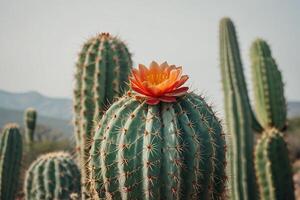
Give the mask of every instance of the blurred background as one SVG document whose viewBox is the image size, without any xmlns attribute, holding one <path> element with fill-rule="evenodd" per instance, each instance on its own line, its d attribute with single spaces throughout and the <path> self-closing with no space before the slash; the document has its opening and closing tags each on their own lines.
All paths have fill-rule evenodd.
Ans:
<svg viewBox="0 0 300 200">
<path fill-rule="evenodd" d="M 249 47 L 253 40 L 259 37 L 266 39 L 271 45 L 273 56 L 276 60 L 286 82 L 285 93 L 288 103 L 289 128 L 287 138 L 293 161 L 300 157 L 300 94 L 299 90 L 300 60 L 300 38 L 300 0 L 268 0 L 236 1 L 232 0 L 222 1 L 213 0 L 209 1 L 192 0 L 188 1 L 174 0 L 170 1 L 154 0 L 150 1 L 140 0 L 116 1 L 91 0 L 87 1 L 71 0 L 54 0 L 48 1 L 28 0 L 24 1 L 10 0 L 0 0 L 0 127 L 11 121 L 23 124 L 23 111 L 28 107 L 35 107 L 39 113 L 36 134 L 37 140 L 49 142 L 47 147 L 43 146 L 41 152 L 46 152 L 52 149 L 72 149 L 74 141 L 72 121 L 72 95 L 74 83 L 75 63 L 83 43 L 90 37 L 102 32 L 108 32 L 119 37 L 126 42 L 133 56 L 134 66 L 139 63 L 148 64 L 153 60 L 160 62 L 166 61 L 170 64 L 183 65 L 184 73 L 190 76 L 189 85 L 199 93 L 203 93 L 223 117 L 223 97 L 219 64 L 218 27 L 219 21 L 223 16 L 228 16 L 234 21 L 237 28 L 245 73 L 249 82 L 250 76 Z M 252 84 L 248 84 L 250 91 Z"/>
</svg>

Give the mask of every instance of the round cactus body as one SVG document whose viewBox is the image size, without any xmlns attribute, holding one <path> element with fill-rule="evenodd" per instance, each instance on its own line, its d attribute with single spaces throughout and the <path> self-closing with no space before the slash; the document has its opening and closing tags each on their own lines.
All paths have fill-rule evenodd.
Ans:
<svg viewBox="0 0 300 200">
<path fill-rule="evenodd" d="M 36 110 L 32 108 L 27 108 L 29 109 L 26 109 L 24 118 L 25 124 L 25 141 L 28 143 L 30 143 L 34 141 L 34 133 L 36 125 L 37 114 Z"/>
<path fill-rule="evenodd" d="M 3 132 L 1 136 L 0 145 L 0 200 L 13 200 L 17 192 L 19 176 L 22 157 L 22 138 L 17 124 L 9 124 L 4 127 Z"/>
<path fill-rule="evenodd" d="M 128 78 L 132 65 L 131 56 L 125 44 L 121 40 L 106 33 L 102 33 L 90 39 L 83 45 L 76 67 L 76 76 L 75 74 L 76 83 L 74 92 L 75 132 L 77 148 L 81 160 L 82 170 L 82 183 L 83 187 L 87 186 L 88 170 L 84 167 L 88 161 L 91 137 L 93 137 L 93 131 L 94 121 L 98 120 L 102 113 L 116 97 L 122 96 L 128 85 Z"/>
<path fill-rule="evenodd" d="M 225 171 L 225 143 L 221 125 L 211 109 L 206 103 L 203 98 L 192 93 L 186 93 L 180 97 L 171 96 L 184 89 L 167 87 L 167 92 L 154 97 L 148 88 L 143 88 L 149 96 L 142 96 L 142 89 L 138 95 L 130 94 L 126 95 L 113 104 L 104 115 L 94 137 L 90 154 L 91 158 L 89 163 L 94 199 L 165 199 L 219 199 L 224 197 Z M 155 71 L 156 76 L 153 81 L 158 83 L 163 74 Z M 133 79 L 130 85 L 137 90 L 136 86 Z M 149 73 L 144 75 L 149 78 L 154 77 Z M 160 91 L 164 91 L 164 87 L 160 87 Z"/>
<path fill-rule="evenodd" d="M 68 153 L 60 152 L 55 153 L 51 153 L 43 155 L 36 160 L 36 161 L 32 163 L 26 174 L 24 190 L 25 192 L 25 200 L 38 200 L 45 199 L 49 200 L 64 199 L 71 199 L 70 195 L 74 193 L 80 193 L 80 172 L 77 166 Z"/>
</svg>

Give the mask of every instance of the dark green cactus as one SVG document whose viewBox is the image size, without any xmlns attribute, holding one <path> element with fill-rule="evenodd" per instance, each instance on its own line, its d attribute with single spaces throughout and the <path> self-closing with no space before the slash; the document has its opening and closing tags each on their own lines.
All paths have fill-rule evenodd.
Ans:
<svg viewBox="0 0 300 200">
<path fill-rule="evenodd" d="M 226 179 L 225 170 L 225 141 L 221 126 L 213 111 L 206 103 L 203 98 L 192 93 L 188 93 L 173 103 L 160 103 L 156 105 L 149 105 L 130 96 L 124 96 L 114 103 L 104 115 L 100 123 L 93 140 L 90 164 L 93 195 L 93 199 L 146 199 L 150 200 L 167 199 L 220 199 L 224 198 L 225 183 Z"/>
<path fill-rule="evenodd" d="M 36 160 L 31 165 L 26 174 L 24 190 L 26 200 L 40 200 L 45 199 L 49 200 L 64 199 L 71 199 L 70 195 L 74 193 L 80 193 L 80 172 L 77 166 L 68 153 L 62 152 L 55 153 L 51 153 L 43 155 Z"/>
<path fill-rule="evenodd" d="M 227 131 L 229 135 L 228 139 L 228 143 L 230 147 L 228 152 L 229 168 L 229 189 L 231 199 L 241 200 L 243 199 L 247 199 L 251 200 L 256 199 L 256 190 L 253 158 L 254 140 L 254 135 L 251 127 L 252 127 L 255 120 L 251 110 L 241 61 L 238 43 L 234 26 L 231 20 L 227 18 L 223 18 L 220 23 L 220 52 L 222 79 L 225 102 L 225 115 L 227 127 Z"/>
<path fill-rule="evenodd" d="M 262 137 L 258 142 L 255 153 L 255 160 L 256 174 L 258 182 L 260 193 L 260 199 L 265 200 L 291 200 L 295 199 L 294 195 L 294 191 L 290 161 L 289 160 L 287 147 L 282 135 L 282 134 L 275 129 L 271 129 L 264 133 Z"/>
<path fill-rule="evenodd" d="M 89 156 L 90 142 L 93 135 L 93 131 L 94 121 L 97 121 L 103 111 L 107 108 L 108 104 L 114 100 L 114 98 L 121 96 L 127 87 L 128 76 L 132 66 L 131 56 L 125 44 L 117 38 L 112 36 L 107 33 L 103 33 L 92 38 L 85 43 L 79 55 L 79 59 L 77 63 L 77 71 L 75 76 L 76 80 L 74 95 L 75 127 L 77 149 L 81 156 L 82 174 L 82 185 L 84 186 L 89 183 L 87 182 L 88 172 L 86 165 Z"/>
<path fill-rule="evenodd" d="M 255 105 L 257 117 L 259 122 L 265 129 L 267 128 L 274 127 L 280 130 L 284 129 L 286 122 L 286 117 L 287 113 L 286 108 L 286 102 L 284 96 L 283 84 L 281 74 L 274 59 L 273 59 L 271 55 L 271 51 L 268 45 L 263 39 L 258 39 L 253 42 L 251 49 L 252 73 Z"/>
<path fill-rule="evenodd" d="M 33 108 L 29 108 L 27 109 L 26 109 L 24 118 L 25 126 L 25 141 L 28 143 L 30 143 L 34 141 L 34 133 L 36 125 L 37 113 L 35 109 Z"/>
<path fill-rule="evenodd" d="M 22 137 L 21 137 L 18 125 L 14 124 L 9 124 L 4 127 L 3 132 L 1 136 L 0 145 L 0 200 L 14 200 L 17 192 L 19 176 L 21 166 L 22 154 Z"/>
</svg>

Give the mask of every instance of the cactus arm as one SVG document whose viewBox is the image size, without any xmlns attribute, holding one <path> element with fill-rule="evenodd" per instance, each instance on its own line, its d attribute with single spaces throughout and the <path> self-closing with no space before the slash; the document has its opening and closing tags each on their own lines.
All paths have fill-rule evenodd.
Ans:
<svg viewBox="0 0 300 200">
<path fill-rule="evenodd" d="M 286 102 L 284 96 L 283 85 L 282 81 L 281 72 L 279 71 L 274 59 L 272 58 L 271 51 L 268 45 L 263 39 L 258 39 L 253 42 L 251 49 L 252 74 L 254 89 L 255 103 L 255 107 L 257 112 L 257 116 L 261 124 L 266 128 L 275 127 L 280 130 L 284 129 L 286 121 Z"/>
</svg>

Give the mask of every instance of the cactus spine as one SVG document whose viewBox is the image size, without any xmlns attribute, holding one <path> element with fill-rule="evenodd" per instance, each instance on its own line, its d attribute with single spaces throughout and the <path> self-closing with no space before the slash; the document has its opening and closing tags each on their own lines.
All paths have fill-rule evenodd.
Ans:
<svg viewBox="0 0 300 200">
<path fill-rule="evenodd" d="M 59 199 L 71 199 L 70 195 L 73 193 L 80 193 L 80 174 L 79 170 L 77 166 L 68 153 L 60 152 L 55 153 L 51 153 L 40 156 L 36 161 L 32 163 L 26 174 L 24 190 L 25 192 L 25 200 L 35 200 L 46 199 L 50 200 Z"/>
<path fill-rule="evenodd" d="M 114 103 L 104 115 L 97 130 L 92 143 L 90 164 L 93 195 L 93 199 L 154 199 L 220 199 L 224 197 L 225 183 L 226 179 L 225 172 L 225 141 L 221 125 L 211 109 L 206 103 L 202 97 L 190 93 L 172 103 L 160 103 L 156 105 L 148 105 L 144 102 L 137 101 L 134 97 L 124 96 Z"/>
<path fill-rule="evenodd" d="M 75 128 L 77 148 L 80 155 L 82 170 L 82 182 L 83 188 L 89 184 L 87 164 L 89 156 L 90 142 L 93 135 L 93 131 L 94 121 L 97 121 L 108 104 L 114 100 L 114 98 L 119 97 L 126 88 L 129 74 L 132 66 L 131 56 L 125 44 L 117 38 L 112 36 L 107 33 L 103 33 L 92 38 L 85 43 L 79 55 L 79 59 L 77 65 L 77 71 L 75 76 L 76 80 L 74 95 Z"/>
<path fill-rule="evenodd" d="M 28 143 L 30 143 L 34 141 L 34 133 L 36 125 L 37 113 L 35 109 L 33 108 L 29 108 L 27 109 L 26 109 L 24 118 L 25 126 L 25 141 Z"/>
<path fill-rule="evenodd" d="M 0 145 L 0 197 L 1 200 L 13 200 L 17 192 L 20 168 L 22 157 L 22 138 L 17 124 L 9 124 L 4 127 L 3 132 L 1 136 Z"/>
<path fill-rule="evenodd" d="M 274 127 L 280 130 L 284 129 L 286 122 L 287 111 L 286 110 L 286 102 L 284 96 L 284 88 L 282 80 L 281 73 L 278 69 L 277 65 L 275 61 L 271 55 L 271 51 L 268 45 L 263 39 L 258 39 L 253 42 L 251 49 L 252 75 L 254 92 L 255 108 L 257 115 L 258 120 L 265 129 L 269 128 Z"/>
<path fill-rule="evenodd" d="M 271 129 L 263 133 L 262 138 L 258 142 L 255 153 L 255 158 L 256 176 L 257 176 L 260 193 L 260 199 L 265 200 L 283 200 L 287 199 L 291 200 L 295 199 L 294 194 L 294 189 L 293 185 L 292 174 L 288 153 L 287 147 L 282 135 L 279 131 L 275 129 Z"/>
<path fill-rule="evenodd" d="M 229 176 L 230 193 L 231 199 L 241 200 L 242 199 L 256 199 L 255 177 L 253 163 L 253 150 L 254 136 L 252 130 L 252 123 L 253 115 L 250 106 L 240 55 L 238 43 L 234 26 L 231 20 L 227 18 L 223 18 L 220 23 L 220 51 L 221 67 L 223 88 L 225 100 L 225 109 L 227 130 L 231 135 L 228 139 L 228 144 L 230 144 L 230 148 L 228 152 L 228 159 L 230 160 L 229 167 Z"/>
</svg>

